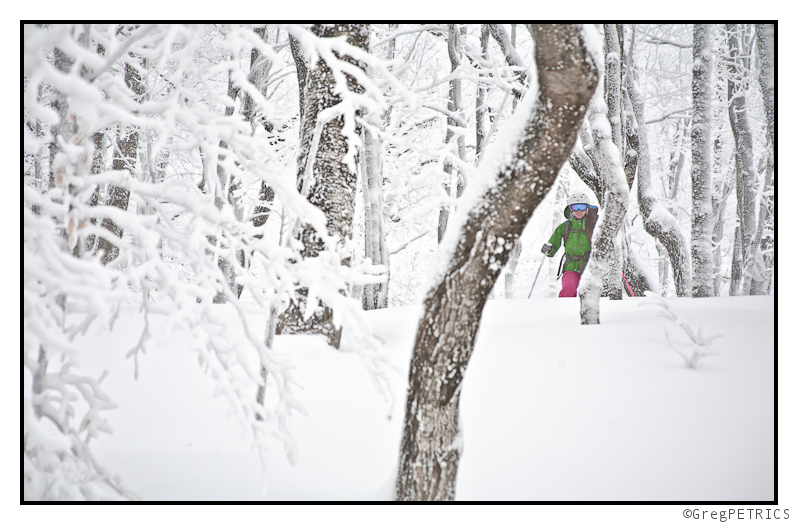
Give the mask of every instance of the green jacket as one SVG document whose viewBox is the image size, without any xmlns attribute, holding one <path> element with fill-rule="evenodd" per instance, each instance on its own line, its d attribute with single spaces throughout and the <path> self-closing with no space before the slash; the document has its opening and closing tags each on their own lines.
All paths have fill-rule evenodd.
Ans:
<svg viewBox="0 0 798 525">
<path fill-rule="evenodd" d="M 586 232 L 588 217 L 586 214 L 583 219 L 579 220 L 571 217 L 571 231 L 564 247 L 566 255 L 570 257 L 566 257 L 566 263 L 563 271 L 573 271 L 581 273 L 586 265 L 586 261 L 574 260 L 570 260 L 571 257 L 587 255 L 591 250 L 591 244 Z M 547 257 L 553 257 L 560 247 L 565 233 L 566 221 L 559 225 L 555 230 L 548 242 L 552 244 L 552 251 Z"/>
</svg>

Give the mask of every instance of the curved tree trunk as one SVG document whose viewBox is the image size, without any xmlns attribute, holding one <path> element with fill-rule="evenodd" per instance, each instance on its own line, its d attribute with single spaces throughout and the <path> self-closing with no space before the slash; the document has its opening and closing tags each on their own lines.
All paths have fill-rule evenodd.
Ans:
<svg viewBox="0 0 798 525">
<path fill-rule="evenodd" d="M 727 65 L 729 76 L 727 83 L 727 98 L 729 119 L 735 144 L 737 209 L 741 232 L 741 243 L 744 271 L 742 295 L 749 295 L 754 273 L 761 264 L 761 253 L 757 250 L 759 243 L 754 237 L 757 228 L 756 221 L 756 177 L 754 167 L 753 140 L 748 120 L 745 88 L 742 81 L 744 65 L 741 58 L 741 45 L 739 37 L 739 26 L 735 24 L 727 24 L 729 59 Z M 754 261 L 759 256 L 760 261 Z"/>
<path fill-rule="evenodd" d="M 578 291 L 580 302 L 581 324 L 599 324 L 599 299 L 601 295 L 603 283 L 608 282 L 615 288 L 612 293 L 619 294 L 622 281 L 619 259 L 620 254 L 619 233 L 624 222 L 629 200 L 629 191 L 622 165 L 621 155 L 607 130 L 611 129 L 607 120 L 604 105 L 591 106 L 590 119 L 593 131 L 595 165 L 605 186 L 603 211 L 595 228 L 592 241 L 591 258 L 580 280 Z"/>
<path fill-rule="evenodd" d="M 593 192 L 596 197 L 600 208 L 604 208 L 604 202 L 605 182 L 600 175 L 601 172 L 599 167 L 592 135 L 588 121 L 585 120 L 579 132 L 579 141 L 569 159 L 570 164 L 577 174 L 588 186 Z"/>
<path fill-rule="evenodd" d="M 501 150 L 490 152 L 481 166 L 480 186 L 473 185 L 466 198 L 475 197 L 471 208 L 458 215 L 462 220 L 455 225 L 439 251 L 439 270 L 424 301 L 424 313 L 417 331 L 411 364 L 396 492 L 398 500 L 453 500 L 460 453 L 458 423 L 460 386 L 474 346 L 484 304 L 511 252 L 533 212 L 548 192 L 574 145 L 579 127 L 598 80 L 595 64 L 587 49 L 579 26 L 546 24 L 533 26 L 536 44 L 535 55 L 539 79 L 539 90 L 534 99 L 523 101 L 509 126 L 507 140 L 496 143 Z"/>
<path fill-rule="evenodd" d="M 638 151 L 637 176 L 638 182 L 637 191 L 639 208 L 643 218 L 645 230 L 658 241 L 667 251 L 671 265 L 677 296 L 682 297 L 690 297 L 692 275 L 690 263 L 690 252 L 687 241 L 682 234 L 677 221 L 670 212 L 657 202 L 651 187 L 650 162 L 645 115 L 645 109 L 642 95 L 631 73 L 627 78 L 627 84 L 633 107 L 638 124 Z"/>
</svg>

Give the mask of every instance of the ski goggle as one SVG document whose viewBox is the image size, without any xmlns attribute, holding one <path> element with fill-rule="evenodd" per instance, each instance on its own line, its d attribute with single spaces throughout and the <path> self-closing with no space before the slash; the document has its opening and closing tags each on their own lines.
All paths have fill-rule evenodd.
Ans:
<svg viewBox="0 0 798 525">
<path fill-rule="evenodd" d="M 583 211 L 587 210 L 588 205 L 583 203 L 578 203 L 580 204 L 572 204 L 569 208 L 573 211 Z"/>
</svg>

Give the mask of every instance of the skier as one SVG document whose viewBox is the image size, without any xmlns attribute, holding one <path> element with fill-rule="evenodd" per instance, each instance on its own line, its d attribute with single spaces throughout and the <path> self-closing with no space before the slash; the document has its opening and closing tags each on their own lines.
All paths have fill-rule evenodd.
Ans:
<svg viewBox="0 0 798 525">
<path fill-rule="evenodd" d="M 548 242 L 543 245 L 541 252 L 549 257 L 553 257 L 563 243 L 565 263 L 562 275 L 562 289 L 558 297 L 576 297 L 578 284 L 590 256 L 592 235 L 598 216 L 598 206 L 590 206 L 588 196 L 583 192 L 576 192 L 569 197 L 567 206 L 564 213 L 567 220 L 557 227 Z"/>
</svg>

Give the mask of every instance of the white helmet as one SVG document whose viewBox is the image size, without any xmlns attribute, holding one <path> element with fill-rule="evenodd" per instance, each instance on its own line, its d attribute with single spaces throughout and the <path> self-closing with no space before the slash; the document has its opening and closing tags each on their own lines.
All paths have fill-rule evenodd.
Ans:
<svg viewBox="0 0 798 525">
<path fill-rule="evenodd" d="M 568 199 L 567 204 L 569 206 L 573 204 L 583 203 L 589 205 L 590 203 L 589 197 L 586 193 L 577 191 L 571 195 Z"/>
</svg>

